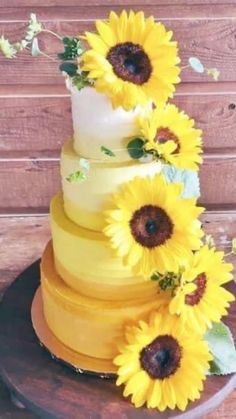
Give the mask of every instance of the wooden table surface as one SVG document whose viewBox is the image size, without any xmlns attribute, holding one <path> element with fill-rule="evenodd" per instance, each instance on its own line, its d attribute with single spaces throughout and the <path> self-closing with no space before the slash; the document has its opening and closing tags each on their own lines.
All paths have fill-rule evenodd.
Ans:
<svg viewBox="0 0 236 419">
<path fill-rule="evenodd" d="M 0 217 L 0 240 L 1 250 L 0 273 L 0 292 L 2 295 L 4 291 L 19 273 L 35 260 L 39 258 L 47 241 L 50 237 L 50 233 L 48 220 L 48 216 L 40 214 L 33 216 L 10 216 Z M 202 218 L 205 230 L 209 234 L 213 235 L 219 247 L 229 251 L 230 241 L 236 234 L 236 211 L 218 211 L 206 213 Z M 26 419 L 35 418 L 35 415 L 25 411 L 20 410 L 12 404 L 8 392 L 0 381 L 0 418 L 13 418 Z M 236 389 L 221 406 L 213 413 L 207 416 L 207 419 L 226 419 L 235 418 L 236 404 Z"/>
</svg>

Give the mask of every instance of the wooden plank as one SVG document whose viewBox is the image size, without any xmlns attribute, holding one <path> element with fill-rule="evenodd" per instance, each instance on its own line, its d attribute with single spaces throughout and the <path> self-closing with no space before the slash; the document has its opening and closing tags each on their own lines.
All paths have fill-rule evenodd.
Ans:
<svg viewBox="0 0 236 419">
<path fill-rule="evenodd" d="M 154 5 L 158 6 L 163 5 L 176 5 L 180 4 L 185 5 L 205 5 L 205 0 L 142 0 L 103 0 L 103 4 L 109 6 L 112 10 L 115 5 L 123 6 L 127 9 L 134 6 L 139 5 L 143 9 L 149 5 Z M 1 0 L 0 7 L 25 7 L 29 6 L 29 0 L 11 0 L 10 5 L 8 0 Z M 65 0 L 41 0 L 40 5 L 46 7 L 65 6 Z M 97 0 L 79 0 L 80 5 L 93 6 L 101 6 L 101 1 Z M 220 0 L 208 0 L 208 4 L 219 5 L 217 4 L 231 5 L 236 3 L 236 0 L 228 0 L 224 1 Z M 66 3 L 67 6 L 78 6 L 78 0 L 67 0 Z M 31 8 L 38 5 L 38 0 L 30 0 Z"/>
<path fill-rule="evenodd" d="M 49 221 L 47 216 L 41 216 L 37 217 L 31 216 L 33 217 L 16 217 L 0 218 L 1 257 L 0 278 L 0 292 L 5 289 L 18 274 L 37 259 L 40 257 L 46 244 L 50 237 Z"/>
<path fill-rule="evenodd" d="M 42 4 L 35 6 L 32 10 L 32 6 L 15 8 L 10 5 L 0 9 L 0 21 L 19 22 L 27 22 L 30 14 L 33 11 L 41 22 L 47 22 L 60 20 L 70 21 L 91 20 L 100 18 L 107 19 L 111 9 L 117 13 L 119 13 L 123 10 L 124 6 L 120 5 L 112 5 L 112 9 L 108 4 L 102 4 L 88 5 L 83 3 L 73 6 L 68 6 L 68 5 L 53 7 L 42 7 Z M 200 19 L 215 19 L 234 18 L 236 15 L 236 10 L 233 4 L 229 4 L 226 8 L 224 4 L 209 4 L 208 2 L 204 4 L 176 4 L 174 7 L 170 4 L 152 4 L 151 2 L 142 6 L 137 2 L 132 6 L 132 10 L 136 11 L 143 10 L 146 16 L 154 15 L 156 19 L 171 20 L 191 18 Z M 125 9 L 129 11 L 129 6 L 125 5 Z"/>
<path fill-rule="evenodd" d="M 236 20 L 226 18 L 221 20 L 197 19 L 187 19 L 165 20 L 166 26 L 170 28 L 174 31 L 176 40 L 179 41 L 180 49 L 180 55 L 182 59 L 182 65 L 185 66 L 189 57 L 195 55 L 200 58 L 207 68 L 212 67 L 216 67 L 221 71 L 220 81 L 236 81 L 236 73 L 235 69 L 236 63 L 235 35 L 236 27 Z M 8 61 L 3 57 L 0 58 L 0 62 L 1 84 L 62 84 L 63 80 L 59 74 L 57 61 L 51 61 L 44 57 L 32 58 L 29 54 L 23 53 L 15 60 Z M 95 29 L 92 21 L 61 21 L 59 22 L 46 23 L 48 28 L 55 31 L 61 35 L 81 33 L 88 29 Z M 23 36 L 25 29 L 25 23 L 6 22 L 0 24 L 0 32 L 8 36 L 10 40 L 15 41 Z M 46 51 L 55 58 L 55 53 L 61 50 L 60 42 L 56 38 L 52 38 L 45 34 L 40 36 L 40 45 L 42 50 Z M 195 82 L 208 82 L 212 80 L 211 76 L 197 74 L 190 69 L 186 69 L 182 71 L 182 81 Z"/>
<path fill-rule="evenodd" d="M 36 85 L 28 84 L 10 84 L 8 85 L 0 84 L 0 98 L 7 98 L 11 97 L 15 98 L 22 97 L 69 97 L 69 92 L 66 88 L 64 83 L 59 85 L 55 84 L 34 84 Z M 175 96 L 193 96 L 210 95 L 214 96 L 219 95 L 227 95 L 230 97 L 236 94 L 236 82 L 223 82 L 219 81 L 214 83 L 210 82 L 203 83 L 199 82 L 182 82 L 176 86 Z"/>
<path fill-rule="evenodd" d="M 39 208 L 42 210 L 47 210 L 51 198 L 60 188 L 59 163 L 56 159 L 43 160 L 13 159 L 11 160 L 1 160 L 0 165 L 0 194 L 1 198 L 0 207 L 2 213 L 8 211 L 10 207 L 13 212 L 23 212 L 32 208 Z M 200 170 L 201 192 L 201 202 L 205 205 L 212 207 L 222 207 L 236 204 L 236 184 L 235 180 L 236 166 L 236 157 L 222 158 L 213 156 L 213 158 L 206 158 L 204 163 Z"/>
<path fill-rule="evenodd" d="M 201 196 L 200 201 L 206 205 L 210 204 L 210 206 L 220 205 L 235 204 L 236 202 L 236 184 L 235 180 L 236 168 L 236 157 L 222 158 L 217 158 L 213 156 L 208 156 L 211 158 L 205 158 L 204 164 L 200 167 L 200 174 Z"/>
<path fill-rule="evenodd" d="M 205 152 L 210 153 L 214 152 L 223 153 L 232 151 L 236 151 L 236 144 L 235 137 L 233 133 L 236 132 L 236 95 L 208 95 L 202 94 L 204 95 L 186 95 L 176 96 L 173 102 L 179 107 L 187 112 L 190 116 L 194 118 L 196 122 L 196 126 L 203 130 L 203 143 Z"/>
<path fill-rule="evenodd" d="M 58 97 L 53 97 L 49 98 L 46 97 L 42 98 L 0 98 L 0 156 L 5 157 L 8 155 L 14 157 L 14 151 L 22 152 L 22 157 L 37 157 L 59 155 L 61 146 L 72 134 L 72 123 L 69 97 L 62 98 Z"/>
<path fill-rule="evenodd" d="M 43 249 L 51 234 L 49 228 L 48 215 L 43 216 L 13 217 L 0 217 L 1 256 L 0 283 L 0 288 L 3 289 L 10 283 L 19 272 L 41 256 Z M 228 252 L 230 248 L 232 238 L 236 237 L 236 211 L 230 212 L 207 212 L 202 217 L 203 224 L 206 234 L 212 234 L 218 247 L 224 249 Z"/>
<path fill-rule="evenodd" d="M 51 198 L 60 188 L 59 166 L 58 161 L 21 160 L 17 161 L 11 160 L 13 161 L 0 161 L 0 190 L 1 202 L 0 206 L 4 208 L 8 207 L 25 209 L 30 208 L 47 208 Z"/>
<path fill-rule="evenodd" d="M 72 134 L 72 123 L 70 107 L 70 100 L 67 92 L 65 90 L 65 96 L 60 97 L 55 94 L 55 97 L 0 97 L 0 157 L 13 157 L 18 155 L 22 157 L 43 157 L 58 156 L 62 145 Z M 236 151 L 236 144 L 233 132 L 236 132 L 236 94 L 217 94 L 217 89 L 215 94 L 191 95 L 191 91 L 185 94 L 176 96 L 174 101 L 180 108 L 185 110 L 191 117 L 195 118 L 197 126 L 203 130 L 204 147 L 206 152 L 229 152 Z"/>
</svg>

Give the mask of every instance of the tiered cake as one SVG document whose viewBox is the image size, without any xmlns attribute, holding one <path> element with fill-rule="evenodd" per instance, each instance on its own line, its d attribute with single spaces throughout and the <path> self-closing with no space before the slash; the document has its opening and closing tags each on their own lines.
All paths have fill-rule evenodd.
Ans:
<svg viewBox="0 0 236 419">
<path fill-rule="evenodd" d="M 232 265 L 224 262 L 224 252 L 217 252 L 211 239 L 206 240 L 198 217 L 204 210 L 196 204 L 199 193 L 198 170 L 202 160 L 201 130 L 195 128 L 193 119 L 174 105 L 166 102 L 173 95 L 174 85 L 179 82 L 179 62 L 177 44 L 171 40 L 172 36 L 161 23 L 156 23 L 152 17 L 145 19 L 142 12 L 132 12 L 119 15 L 111 12 L 108 22 L 96 21 L 97 34 L 87 32 L 84 37 L 91 48 L 83 52 L 79 38 L 63 38 L 65 52 L 58 55 L 69 62 L 62 64 L 70 76 L 67 80 L 71 94 L 74 135 L 63 147 L 60 161 L 62 189 L 51 201 L 50 212 L 52 239 L 44 251 L 41 264 L 41 290 L 37 292 L 33 305 L 33 323 L 40 340 L 54 355 L 80 369 L 101 374 L 118 373 L 117 385 L 125 384 L 124 397 L 130 396 L 136 408 L 143 405 L 163 411 L 167 408 L 184 410 L 188 402 L 199 398 L 207 372 L 223 366 L 217 364 L 217 354 L 212 365 L 218 324 L 234 297 L 222 286 L 232 279 Z M 42 28 L 33 20 L 31 24 L 31 32 Z M 208 347 L 212 333 L 214 344 Z M 236 355 L 233 347 L 231 354 Z"/>
<path fill-rule="evenodd" d="M 121 108 L 114 110 L 108 97 L 96 92 L 95 88 L 87 87 L 80 92 L 72 89 L 72 111 L 74 127 L 74 137 L 64 145 L 61 155 L 62 192 L 53 198 L 50 207 L 50 213 L 52 240 L 48 245 L 42 258 L 42 292 L 45 318 L 50 329 L 61 342 L 75 351 L 88 356 L 112 361 L 117 352 L 117 341 L 123 334 L 124 323 L 136 322 L 141 319 L 147 319 L 151 311 L 158 307 L 156 283 L 144 277 L 133 274 L 131 269 L 123 264 L 122 259 L 116 256 L 109 244 L 109 239 L 103 234 L 104 222 L 104 212 L 109 206 L 112 194 L 118 190 L 119 186 L 135 177 L 153 176 L 160 172 L 160 164 L 153 162 L 142 163 L 138 161 L 131 160 L 126 150 L 127 138 L 138 134 L 136 120 L 138 111 L 127 112 Z M 81 156 L 90 161 L 90 169 L 87 179 L 82 182 L 69 183 L 67 178 L 78 169 Z M 109 144 L 110 148 L 122 151 L 116 153 L 116 157 L 112 158 L 101 153 L 102 144 Z"/>
</svg>

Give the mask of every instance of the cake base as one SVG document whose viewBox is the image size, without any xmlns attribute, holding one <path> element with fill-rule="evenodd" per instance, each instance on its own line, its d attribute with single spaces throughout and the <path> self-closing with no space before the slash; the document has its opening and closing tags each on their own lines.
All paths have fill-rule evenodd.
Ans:
<svg viewBox="0 0 236 419">
<path fill-rule="evenodd" d="M 31 324 L 31 306 L 34 295 L 39 285 L 39 262 L 36 262 L 22 273 L 7 291 L 0 306 L 0 370 L 4 383 L 9 387 L 14 399 L 18 400 L 26 407 L 40 417 L 51 418 L 83 419 L 88 417 L 92 419 L 126 419 L 130 418 L 141 419 L 163 419 L 167 418 L 192 419 L 202 417 L 217 407 L 236 386 L 236 375 L 213 377 L 208 377 L 200 400 L 189 404 L 187 410 L 183 413 L 178 410 L 161 413 L 156 410 L 143 408 L 135 409 L 128 399 L 122 398 L 122 388 L 116 387 L 114 379 L 104 380 L 98 377 L 85 374 L 77 374 L 71 369 L 64 366 L 60 361 L 55 362 L 46 350 L 40 346 Z M 231 328 L 234 338 L 236 335 L 236 307 L 233 303 L 227 322 Z M 231 292 L 236 293 L 236 285 L 232 284 Z"/>
<path fill-rule="evenodd" d="M 103 359 L 98 359 L 87 356 L 74 351 L 59 341 L 49 328 L 46 322 L 43 312 L 43 305 L 41 293 L 41 287 L 39 287 L 36 292 L 32 303 L 31 314 L 32 321 L 35 332 L 40 342 L 51 354 L 55 358 L 75 370 L 76 372 L 97 375 L 103 378 L 111 378 L 115 376 L 116 368 L 111 361 Z"/>
</svg>

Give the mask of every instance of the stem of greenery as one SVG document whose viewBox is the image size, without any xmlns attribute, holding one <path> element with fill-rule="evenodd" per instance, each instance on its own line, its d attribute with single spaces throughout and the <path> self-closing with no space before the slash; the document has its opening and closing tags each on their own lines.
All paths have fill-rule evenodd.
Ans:
<svg viewBox="0 0 236 419">
<path fill-rule="evenodd" d="M 54 32 L 48 29 L 41 29 L 43 30 L 39 33 L 45 32 L 43 33 L 48 33 L 54 36 L 60 40 L 61 42 L 63 39 L 64 38 L 60 36 Z"/>
<path fill-rule="evenodd" d="M 57 62 L 59 61 L 56 59 L 55 59 L 47 54 L 40 50 L 39 53 L 40 55 L 44 56 L 52 61 Z M 31 51 L 31 48 L 27 47 L 24 49 Z"/>
</svg>

